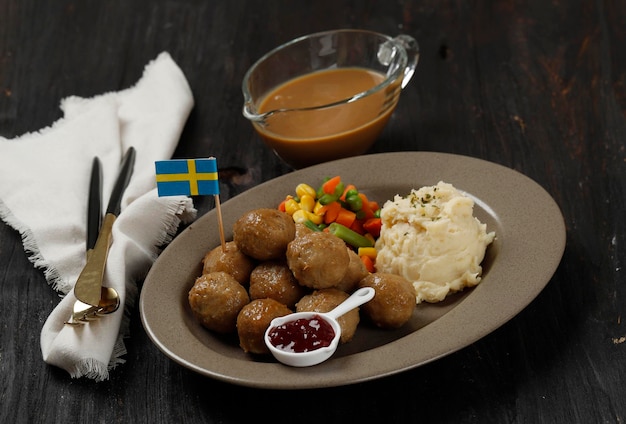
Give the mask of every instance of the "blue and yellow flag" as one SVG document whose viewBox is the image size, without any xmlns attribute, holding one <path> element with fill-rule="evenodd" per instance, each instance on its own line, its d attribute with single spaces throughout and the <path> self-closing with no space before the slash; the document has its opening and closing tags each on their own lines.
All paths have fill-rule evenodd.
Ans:
<svg viewBox="0 0 626 424">
<path fill-rule="evenodd" d="M 217 166 L 215 157 L 205 159 L 178 159 L 155 162 L 157 187 L 159 196 L 165 196 L 186 195 L 190 196 L 201 195 L 219 195 L 219 187 Z"/>
</svg>

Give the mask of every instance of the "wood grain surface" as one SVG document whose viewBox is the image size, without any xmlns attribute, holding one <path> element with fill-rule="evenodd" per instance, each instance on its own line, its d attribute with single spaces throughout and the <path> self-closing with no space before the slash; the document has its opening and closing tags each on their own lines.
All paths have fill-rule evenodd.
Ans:
<svg viewBox="0 0 626 424">
<path fill-rule="evenodd" d="M 371 151 L 441 151 L 481 158 L 510 167 L 534 179 L 552 195 L 562 210 L 567 229 L 567 245 L 561 264 L 547 287 L 525 310 L 494 333 L 460 351 L 416 369 L 366 383 L 321 390 L 278 392 L 239 387 L 202 377 L 171 361 L 150 342 L 135 309 L 125 361 L 106 382 L 69 378 L 66 372 L 43 363 L 39 342 L 41 326 L 60 298 L 28 260 L 17 232 L 0 222 L 0 423 L 62 422 L 238 423 L 261 419 L 304 423 L 337 422 L 548 423 L 624 423 L 626 419 L 626 279 L 624 275 L 626 224 L 626 3 L 620 0 L 592 1 L 505 0 L 279 1 L 236 0 L 74 1 L 0 0 L 0 136 L 11 138 L 46 127 L 61 117 L 59 100 L 70 95 L 87 96 L 128 88 L 138 80 L 145 65 L 163 51 L 168 51 L 186 75 L 196 102 L 175 154 L 180 157 L 218 156 L 223 181 L 222 202 L 290 170 L 263 145 L 242 114 L 241 82 L 246 69 L 266 51 L 297 36 L 333 28 L 365 28 L 392 35 L 403 33 L 416 37 L 421 49 L 420 63 L 389 124 Z M 212 198 L 196 203 L 201 214 L 214 207 Z"/>
</svg>

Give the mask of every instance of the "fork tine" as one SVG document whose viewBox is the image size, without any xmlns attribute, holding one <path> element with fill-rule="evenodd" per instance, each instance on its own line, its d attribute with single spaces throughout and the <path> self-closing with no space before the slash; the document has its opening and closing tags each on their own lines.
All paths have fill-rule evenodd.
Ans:
<svg viewBox="0 0 626 424">
<path fill-rule="evenodd" d="M 97 305 L 97 307 L 86 304 L 77 300 L 74 305 L 73 312 L 70 321 L 65 322 L 65 324 L 76 325 L 81 325 L 98 318 L 96 315 L 97 311 L 103 309 Z"/>
<path fill-rule="evenodd" d="M 73 312 L 69 321 L 66 321 L 65 324 L 77 326 L 82 325 L 114 312 L 120 307 L 120 299 L 116 291 L 111 288 L 103 288 L 103 294 L 101 302 L 98 306 L 93 306 L 82 302 L 78 300 L 75 300 Z"/>
</svg>

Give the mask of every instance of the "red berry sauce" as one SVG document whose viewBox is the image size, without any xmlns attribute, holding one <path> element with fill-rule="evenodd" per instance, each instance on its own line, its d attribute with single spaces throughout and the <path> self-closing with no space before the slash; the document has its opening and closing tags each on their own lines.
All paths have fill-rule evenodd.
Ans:
<svg viewBox="0 0 626 424">
<path fill-rule="evenodd" d="M 334 338 L 335 333 L 331 325 L 324 319 L 317 314 L 311 318 L 303 318 L 286 322 L 284 324 L 272 328 L 269 333 L 269 337 L 272 344 L 279 349 L 290 352 L 306 352 L 329 346 Z"/>
</svg>

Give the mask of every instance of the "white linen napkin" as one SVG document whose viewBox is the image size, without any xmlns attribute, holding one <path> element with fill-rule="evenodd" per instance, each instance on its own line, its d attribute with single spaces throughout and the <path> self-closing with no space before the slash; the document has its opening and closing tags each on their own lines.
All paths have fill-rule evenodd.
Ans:
<svg viewBox="0 0 626 424">
<path fill-rule="evenodd" d="M 123 339 L 128 333 L 128 317 L 137 295 L 136 281 L 145 275 L 163 247 L 171 240 L 181 222 L 189 223 L 197 216 L 191 198 L 180 196 L 159 198 L 156 192 L 154 161 L 171 158 L 194 102 L 190 88 L 181 70 L 168 53 L 164 52 L 147 65 L 141 78 L 135 86 L 118 92 L 112 92 L 89 98 L 69 97 L 60 102 L 64 116 L 50 127 L 9 140 L 0 137 L 0 218 L 21 234 L 25 250 L 35 267 L 42 269 L 49 284 L 64 297 L 43 325 L 40 341 L 43 358 L 47 363 L 63 368 L 73 377 L 86 377 L 101 381 L 109 378 L 109 371 L 124 361 L 122 356 L 126 352 Z M 110 250 L 103 284 L 118 291 L 123 306 L 116 312 L 82 326 L 63 325 L 71 316 L 75 299 L 72 288 L 85 263 L 87 201 L 92 160 L 95 155 L 101 159 L 103 174 L 103 209 L 107 204 L 123 155 L 130 145 L 137 149 L 134 173 L 123 197 L 121 212 L 114 225 Z"/>
</svg>

